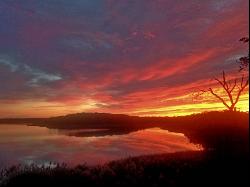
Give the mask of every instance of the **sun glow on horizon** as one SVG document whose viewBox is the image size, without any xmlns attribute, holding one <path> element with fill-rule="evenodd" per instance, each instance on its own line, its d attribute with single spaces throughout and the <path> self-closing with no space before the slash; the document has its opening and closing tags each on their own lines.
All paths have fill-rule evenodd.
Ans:
<svg viewBox="0 0 250 187">
<path fill-rule="evenodd" d="M 227 110 L 227 108 L 220 102 L 216 99 L 212 97 L 212 101 L 208 102 L 205 102 L 201 101 L 200 103 L 195 103 L 181 104 L 174 106 L 170 106 L 155 108 L 149 108 L 136 110 L 136 111 L 131 114 L 133 114 L 141 116 L 181 116 L 193 114 L 198 113 L 213 111 L 220 111 Z M 236 106 L 237 111 L 245 112 L 249 112 L 249 94 L 247 93 L 243 95 L 242 95 L 240 100 L 239 101 Z"/>
<path fill-rule="evenodd" d="M 97 101 L 92 100 L 80 105 L 70 105 L 54 103 L 42 101 L 37 102 L 33 101 L 29 101 L 18 103 L 16 103 L 14 109 L 12 104 L 5 103 L 0 105 L 3 106 L 0 108 L 1 118 L 10 117 L 51 117 L 70 114 L 74 113 L 89 112 L 119 113 L 124 114 L 140 116 L 181 116 L 210 111 L 219 111 L 226 110 L 226 107 L 221 103 L 216 100 L 208 102 L 181 104 L 173 106 L 152 107 L 148 108 L 146 107 L 139 109 L 131 109 L 132 111 L 126 110 L 128 111 L 118 111 L 120 110 L 107 111 L 99 110 Z M 241 99 L 236 106 L 238 111 L 249 112 L 249 94 L 243 94 Z M 101 104 L 104 105 L 104 103 Z"/>
</svg>

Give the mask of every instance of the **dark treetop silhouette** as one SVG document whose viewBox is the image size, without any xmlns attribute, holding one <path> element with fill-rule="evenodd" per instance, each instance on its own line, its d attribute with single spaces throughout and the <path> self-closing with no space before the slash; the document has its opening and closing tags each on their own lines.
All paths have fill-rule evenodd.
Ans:
<svg viewBox="0 0 250 187">
<path fill-rule="evenodd" d="M 246 56 L 240 57 L 238 61 L 237 61 L 240 65 L 240 71 L 244 70 L 248 70 L 249 62 L 249 54 L 248 52 L 248 56 Z M 249 45 L 249 39 L 248 37 L 244 37 L 239 40 L 240 41 Z"/>
</svg>

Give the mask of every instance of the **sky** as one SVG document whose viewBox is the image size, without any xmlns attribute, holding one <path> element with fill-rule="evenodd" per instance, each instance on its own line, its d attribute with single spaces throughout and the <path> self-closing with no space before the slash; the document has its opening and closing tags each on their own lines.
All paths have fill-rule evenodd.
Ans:
<svg viewBox="0 0 250 187">
<path fill-rule="evenodd" d="M 208 93 L 198 98 L 194 96 L 200 89 L 214 88 L 217 94 L 225 95 L 214 81 L 214 76 L 219 78 L 224 69 L 229 80 L 240 76 L 236 60 L 248 53 L 248 46 L 239 42 L 240 37 L 249 36 L 249 0 L 243 0 L 133 0 L 76 0 L 72 1 L 64 0 L 0 0 L 0 117 L 42 117 L 62 115 L 79 112 L 103 112 L 145 116 L 174 116 L 214 110 L 224 110 L 225 106 Z M 242 111 L 248 111 L 249 95 L 247 88 L 236 107 Z"/>
</svg>

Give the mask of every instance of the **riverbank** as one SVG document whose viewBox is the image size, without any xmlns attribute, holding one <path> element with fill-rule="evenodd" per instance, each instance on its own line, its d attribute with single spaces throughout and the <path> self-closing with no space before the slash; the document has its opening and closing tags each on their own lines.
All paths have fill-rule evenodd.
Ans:
<svg viewBox="0 0 250 187">
<path fill-rule="evenodd" d="M 185 152 L 135 157 L 111 162 L 106 164 L 93 167 L 89 167 L 85 165 L 80 165 L 74 168 L 69 168 L 65 165 L 59 165 L 53 169 L 47 168 L 40 168 L 36 166 L 24 167 L 14 167 L 9 169 L 5 174 L 9 177 L 1 187 L 20 186 L 89 186 L 97 187 L 98 186 L 117 186 L 121 187 L 130 186 L 181 186 L 185 184 L 198 185 L 213 185 L 217 184 L 232 185 L 245 185 L 249 184 L 249 154 L 219 155 L 212 152 L 200 151 L 191 151 L 189 152 Z"/>
</svg>

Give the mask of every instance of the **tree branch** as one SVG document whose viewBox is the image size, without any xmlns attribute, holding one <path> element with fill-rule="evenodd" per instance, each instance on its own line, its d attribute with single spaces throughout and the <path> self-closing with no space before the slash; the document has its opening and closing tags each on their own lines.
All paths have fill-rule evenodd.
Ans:
<svg viewBox="0 0 250 187">
<path fill-rule="evenodd" d="M 225 103 L 224 99 L 219 96 L 215 93 L 214 92 L 211 87 L 210 89 L 209 87 L 209 91 L 212 92 L 210 93 L 219 99 L 229 110 L 230 108 L 226 102 Z"/>
<path fill-rule="evenodd" d="M 234 103 L 233 104 L 233 108 L 238 102 L 241 94 L 247 86 L 249 82 L 249 78 L 245 83 L 246 84 L 243 84 L 244 78 L 244 77 L 243 75 L 241 82 L 241 88 L 240 86 L 239 91 L 236 98 Z"/>
<path fill-rule="evenodd" d="M 224 70 L 223 73 L 223 78 L 224 86 L 226 90 L 229 90 L 229 86 L 226 80 L 226 76 Z"/>
<path fill-rule="evenodd" d="M 232 92 L 235 88 L 237 83 L 237 79 L 235 79 L 233 87 L 228 91 L 231 93 L 232 93 Z"/>
<path fill-rule="evenodd" d="M 221 81 L 217 78 L 214 79 L 218 82 L 219 82 L 219 84 L 223 87 L 227 94 L 230 100 L 231 104 L 233 104 L 234 103 L 232 94 L 231 93 L 232 91 L 230 89 L 226 80 L 225 72 L 223 70 L 223 82 Z"/>
</svg>

